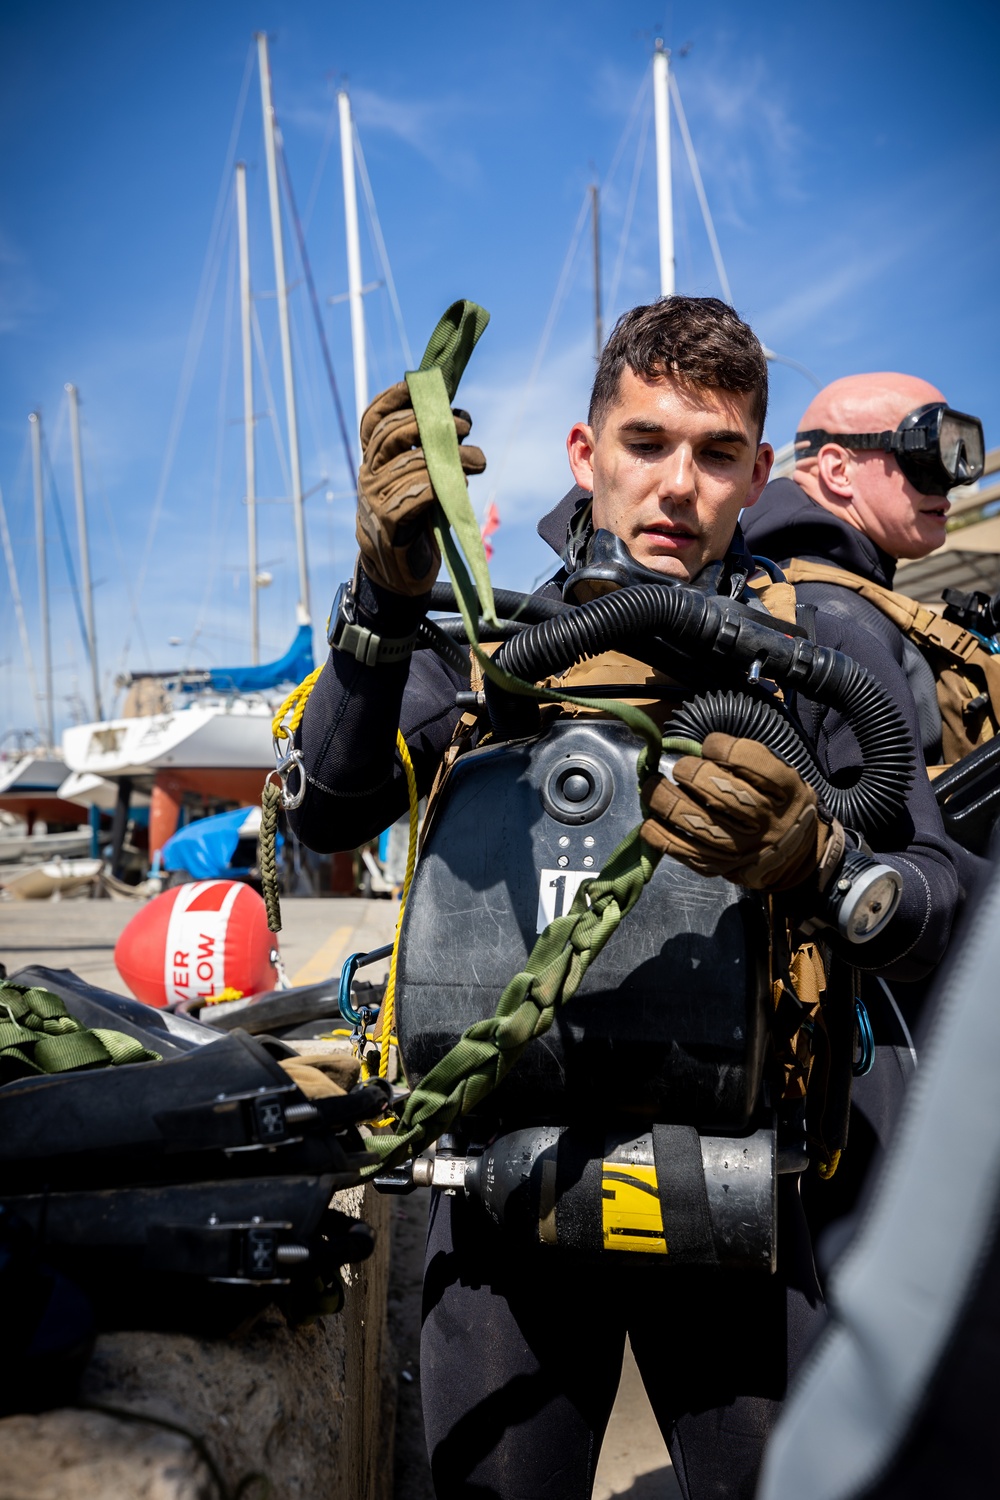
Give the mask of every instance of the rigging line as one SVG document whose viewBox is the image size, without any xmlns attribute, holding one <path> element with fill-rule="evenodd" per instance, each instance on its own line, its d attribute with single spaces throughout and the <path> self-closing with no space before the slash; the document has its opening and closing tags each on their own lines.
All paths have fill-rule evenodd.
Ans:
<svg viewBox="0 0 1000 1500">
<path fill-rule="evenodd" d="M 589 184 L 584 193 L 580 209 L 549 311 L 536 352 L 533 363 L 502 453 L 495 483 L 487 499 L 486 509 L 496 500 L 511 451 L 520 429 L 532 388 L 539 372 L 563 300 L 565 296 L 584 226 L 590 212 L 591 199 Z"/>
<path fill-rule="evenodd" d="M 324 466 L 325 457 L 324 432 L 315 397 L 316 391 L 323 389 L 315 347 L 305 337 L 305 329 L 301 322 L 309 316 L 294 300 L 289 306 L 289 316 L 293 346 L 299 350 L 303 369 L 303 377 L 300 390 L 302 419 L 301 428 L 303 433 L 308 431 L 316 465 L 321 471 Z M 303 499 L 308 499 L 314 491 L 311 487 L 304 492 Z"/>
<path fill-rule="evenodd" d="M 353 132 L 353 140 L 355 156 L 358 165 L 373 238 L 392 308 L 403 354 L 408 369 L 413 367 L 414 360 L 406 333 L 402 312 L 391 268 L 359 135 L 355 125 Z"/>
<path fill-rule="evenodd" d="M 632 221 L 652 116 L 652 111 L 646 111 L 637 147 L 636 156 L 620 238 L 614 273 L 608 301 L 608 309 L 609 315 L 613 312 L 624 267 L 624 262 Z"/>
<path fill-rule="evenodd" d="M 151 512 L 144 551 L 137 573 L 137 596 L 141 596 L 146 573 L 151 559 L 154 542 L 190 397 L 208 323 L 211 302 L 222 260 L 220 249 L 221 235 L 210 243 L 206 257 L 205 271 L 192 320 L 159 481 Z M 232 215 L 231 203 L 225 217 L 226 228 Z"/>
<path fill-rule="evenodd" d="M 813 371 L 799 362 L 786 356 L 779 354 L 762 342 L 763 353 L 768 361 L 781 363 L 795 370 L 809 380 L 818 390 L 822 389 L 822 383 Z"/>
<path fill-rule="evenodd" d="M 607 192 L 619 164 L 629 135 L 650 80 L 652 69 L 651 61 L 645 69 L 628 118 L 610 167 L 601 185 L 601 191 L 602 195 Z"/>
<path fill-rule="evenodd" d="M 75 608 L 86 660 L 90 660 L 89 642 L 83 612 L 76 572 L 70 548 L 65 519 L 56 483 L 46 434 L 43 429 L 41 443 L 43 462 L 48 474 L 49 486 L 55 511 L 65 566 Z"/>
<path fill-rule="evenodd" d="M 356 473 L 357 469 L 341 402 L 333 365 L 307 250 L 304 233 L 298 214 L 283 145 L 279 139 L 277 146 L 277 156 L 299 252 L 300 262 L 307 286 L 311 306 L 334 404 L 339 430 L 347 461 L 348 473 Z"/>
<path fill-rule="evenodd" d="M 267 413 L 274 436 L 279 466 L 283 484 L 286 494 L 291 495 L 291 478 L 280 427 L 277 420 L 276 407 L 256 306 L 251 303 L 251 319 L 255 346 L 257 351 L 259 367 L 267 403 Z"/>
<path fill-rule="evenodd" d="M 233 211 L 232 195 L 229 190 L 237 141 L 245 107 L 256 51 L 256 43 L 251 41 L 235 112 L 210 231 L 171 423 L 157 490 L 151 511 L 143 557 L 137 573 L 136 600 L 140 599 L 176 451 L 208 318 L 208 311 L 218 272 L 219 246 L 224 227 Z M 127 654 L 130 642 L 129 633 L 136 622 L 130 618 L 122 653 Z"/>
<path fill-rule="evenodd" d="M 326 132 L 303 216 L 304 231 L 308 232 L 329 150 L 335 135 L 338 115 L 338 106 L 335 94 L 332 104 Z"/>
<path fill-rule="evenodd" d="M 220 551 L 218 538 L 223 456 L 226 431 L 225 408 L 228 391 L 231 356 L 233 313 L 235 299 L 236 237 L 230 232 L 229 241 L 230 251 L 227 278 L 219 393 L 217 407 L 216 447 L 213 477 L 210 530 L 211 540 L 209 548 L 210 564 L 201 606 L 195 629 L 196 636 L 204 624 L 213 590 L 218 575 Z"/>
<path fill-rule="evenodd" d="M 711 248 L 717 274 L 726 302 L 732 307 L 733 299 L 711 213 L 709 207 L 696 154 L 694 149 L 674 72 L 671 71 L 669 79 L 671 93 L 685 149 Z"/>
<path fill-rule="evenodd" d="M 108 494 L 95 446 L 90 441 L 87 419 L 84 413 L 81 420 L 81 436 L 86 433 L 87 447 L 87 472 L 96 476 L 96 487 L 101 499 L 105 516 L 121 575 L 122 583 L 142 649 L 149 657 L 149 651 L 138 610 L 137 600 L 132 587 L 131 573 L 126 563 L 120 537 L 111 508 Z M 111 669 L 106 667 L 105 672 L 104 702 L 108 702 L 116 695 Z M 124 653 L 119 659 L 119 672 L 125 668 L 125 658 Z"/>
<path fill-rule="evenodd" d="M 28 677 L 29 689 L 34 707 L 40 734 L 42 730 L 40 710 L 40 700 L 21 593 L 17 575 L 2 488 L 0 488 L 0 529 L 7 568 L 11 595 L 14 605 Z"/>
</svg>

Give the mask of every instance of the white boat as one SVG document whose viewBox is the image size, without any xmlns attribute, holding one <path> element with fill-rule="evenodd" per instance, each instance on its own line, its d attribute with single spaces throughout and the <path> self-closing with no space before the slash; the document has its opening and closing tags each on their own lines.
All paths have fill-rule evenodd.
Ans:
<svg viewBox="0 0 1000 1500">
<path fill-rule="evenodd" d="M 59 788 L 66 775 L 66 764 L 56 753 L 42 749 L 36 749 L 11 753 L 0 751 L 0 798 L 21 799 L 56 796 Z"/>
<path fill-rule="evenodd" d="M 25 821 L 30 835 L 38 818 L 50 825 L 72 826 L 86 820 L 86 812 L 80 805 L 69 802 L 60 796 L 60 788 L 67 775 L 66 763 L 57 752 L 43 748 L 34 748 L 28 750 L 0 751 L 0 810 L 12 813 Z"/>
<path fill-rule="evenodd" d="M 78 831 L 29 834 L 22 823 L 17 829 L 0 829 L 0 867 L 18 864 L 39 864 L 56 857 L 86 856 L 90 852 L 91 840 L 91 830 L 85 825 Z"/>
<path fill-rule="evenodd" d="M 92 773 L 71 771 L 59 787 L 58 795 L 62 801 L 69 802 L 88 809 L 94 805 L 102 812 L 113 813 L 118 797 L 117 783 Z M 149 806 L 149 795 L 133 787 L 132 803 L 136 806 Z"/>
<path fill-rule="evenodd" d="M 90 886 L 100 875 L 103 865 L 101 859 L 63 859 L 59 858 L 4 874 L 2 883 L 5 890 L 16 899 L 26 900 L 55 899 Z"/>
<path fill-rule="evenodd" d="M 135 718 L 124 718 L 76 726 L 63 731 L 63 748 L 66 764 L 71 771 L 117 781 L 127 777 L 151 783 L 160 770 L 225 769 L 263 771 L 273 765 L 271 730 L 272 707 L 264 700 L 236 697 L 225 700 L 198 701 L 165 713 Z"/>
</svg>

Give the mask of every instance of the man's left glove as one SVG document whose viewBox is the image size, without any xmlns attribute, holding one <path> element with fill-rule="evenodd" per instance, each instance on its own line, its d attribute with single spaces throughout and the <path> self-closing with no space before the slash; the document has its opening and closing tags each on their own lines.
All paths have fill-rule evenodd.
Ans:
<svg viewBox="0 0 1000 1500">
<path fill-rule="evenodd" d="M 673 783 L 660 773 L 648 777 L 641 789 L 642 801 L 649 814 L 642 826 L 642 836 L 652 845 L 706 876 L 720 876 L 753 889 L 779 891 L 797 886 L 843 849 L 843 831 L 837 821 L 828 822 L 819 816 L 816 795 L 795 770 L 756 741 L 713 732 L 704 740 L 702 758 L 682 756 L 673 767 Z"/>
<path fill-rule="evenodd" d="M 440 564 L 440 553 L 430 528 L 430 512 L 435 499 L 408 388 L 403 381 L 379 394 L 364 413 L 360 427 L 363 461 L 359 476 L 359 496 L 356 534 L 365 571 L 374 582 L 393 593 L 415 598 L 427 592 L 435 580 Z M 462 443 L 473 425 L 467 412 L 453 410 L 463 472 L 467 475 L 481 473 L 487 465 L 480 448 Z"/>
</svg>

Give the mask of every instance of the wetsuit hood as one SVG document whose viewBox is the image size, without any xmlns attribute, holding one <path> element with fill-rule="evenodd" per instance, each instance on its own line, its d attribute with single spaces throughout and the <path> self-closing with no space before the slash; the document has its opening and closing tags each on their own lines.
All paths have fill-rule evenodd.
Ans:
<svg viewBox="0 0 1000 1500">
<path fill-rule="evenodd" d="M 811 499 L 793 479 L 781 478 L 768 483 L 755 506 L 744 514 L 743 530 L 751 551 L 782 564 L 796 557 L 838 566 L 886 588 L 893 589 L 896 560 L 876 545 L 870 538 Z"/>
<path fill-rule="evenodd" d="M 537 534 L 563 559 L 564 567 L 553 581 L 561 583 L 566 579 L 565 567 L 569 545 L 575 536 L 585 540 L 592 530 L 589 517 L 583 514 L 593 498 L 591 494 L 575 484 L 551 511 L 541 518 L 537 525 Z M 720 592 L 724 592 L 728 581 L 737 573 L 744 578 L 755 570 L 742 529 L 738 524 L 724 559 L 725 566 L 719 581 Z"/>
</svg>

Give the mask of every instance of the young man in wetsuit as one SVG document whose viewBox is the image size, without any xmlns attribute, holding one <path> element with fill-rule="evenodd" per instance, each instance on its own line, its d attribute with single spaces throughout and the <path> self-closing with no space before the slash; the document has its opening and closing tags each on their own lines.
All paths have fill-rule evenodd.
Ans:
<svg viewBox="0 0 1000 1500">
<path fill-rule="evenodd" d="M 823 1314 L 794 1177 L 779 1177 L 778 1270 L 770 1278 L 696 1267 L 644 1270 L 576 1261 L 553 1250 L 516 1251 L 477 1206 L 460 1197 L 434 1196 L 425 1269 L 421 1378 L 427 1440 L 438 1499 L 577 1500 L 589 1494 L 628 1335 L 686 1500 L 751 1500 L 765 1440 L 793 1369 Z M 543 537 L 579 558 L 595 525 L 622 538 L 636 562 L 681 583 L 720 563 L 714 588 L 725 596 L 740 595 L 751 564 L 736 520 L 757 499 L 767 479 L 773 452 L 761 441 L 767 400 L 767 368 L 758 339 L 730 308 L 714 299 L 674 297 L 624 315 L 602 355 L 588 421 L 575 424 L 568 438 L 570 466 L 580 486 L 539 526 Z M 441 659 L 411 646 L 441 561 L 427 524 L 433 496 L 405 383 L 378 397 L 363 419 L 358 535 L 361 555 L 353 586 L 341 592 L 329 623 L 334 648 L 308 704 L 297 739 L 305 760 L 306 794 L 292 824 L 303 841 L 319 850 L 350 848 L 392 822 L 407 805 L 405 780 L 394 750 L 397 725 L 406 737 L 422 793 L 428 789 L 460 715 L 454 695 L 466 685 Z M 760 746 L 756 771 L 744 769 L 747 742 L 714 735 L 701 762 L 683 757 L 673 770 L 678 785 L 649 788 L 646 836 L 701 873 L 719 873 L 757 889 L 812 880 L 832 831 L 810 788 Z M 929 973 L 944 952 L 959 890 L 951 852 L 928 784 L 920 778 L 879 846 L 879 857 L 898 871 L 904 885 L 897 916 L 863 951 L 864 964 L 906 980 Z M 877 641 L 843 621 L 817 617 L 816 640 L 853 655 L 876 675 L 916 729 L 903 674 Z M 820 714 L 816 751 L 828 777 L 857 761 L 857 746 L 845 722 L 833 709 Z M 466 474 L 482 471 L 483 454 L 463 443 L 460 453 Z M 455 412 L 460 443 L 471 429 L 467 414 Z M 541 591 L 559 595 L 565 568 Z"/>
</svg>

